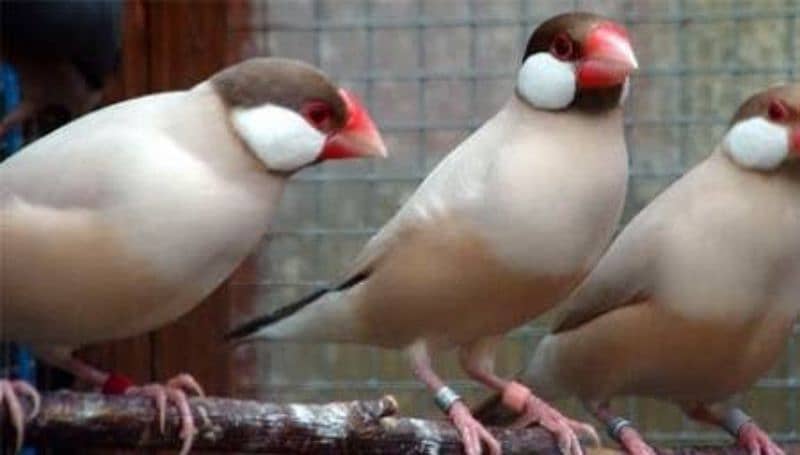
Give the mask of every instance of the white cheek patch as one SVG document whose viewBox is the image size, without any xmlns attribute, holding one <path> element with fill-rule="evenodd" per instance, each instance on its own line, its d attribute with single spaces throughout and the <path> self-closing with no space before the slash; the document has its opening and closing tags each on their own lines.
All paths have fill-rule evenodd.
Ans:
<svg viewBox="0 0 800 455">
<path fill-rule="evenodd" d="M 534 106 L 541 109 L 563 109 L 570 105 L 574 99 L 576 92 L 576 78 L 574 65 L 568 62 L 560 61 L 548 53 L 543 52 L 532 55 L 527 58 L 518 72 L 517 87 L 519 94 Z"/>
<path fill-rule="evenodd" d="M 733 126 L 725 137 L 724 142 L 725 149 L 738 165 L 748 168 L 762 170 L 772 170 L 779 166 L 787 156 L 789 152 L 788 134 L 784 128 L 774 124 L 761 117 L 755 117 L 740 122 Z"/>
<path fill-rule="evenodd" d="M 268 168 L 278 171 L 291 171 L 296 170 L 314 161 L 320 154 L 324 145 L 326 137 L 307 122 L 304 118 L 294 111 L 277 105 L 268 104 L 257 107 L 234 109 L 231 118 L 234 127 L 242 139 Z"/>
</svg>

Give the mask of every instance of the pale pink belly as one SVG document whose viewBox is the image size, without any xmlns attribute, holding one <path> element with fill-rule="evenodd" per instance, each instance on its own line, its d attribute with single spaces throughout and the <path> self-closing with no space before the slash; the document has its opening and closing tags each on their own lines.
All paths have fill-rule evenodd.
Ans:
<svg viewBox="0 0 800 455">
<path fill-rule="evenodd" d="M 617 395 L 641 395 L 677 401 L 714 402 L 722 400 L 749 387 L 774 364 L 783 348 L 791 326 L 791 321 L 781 320 L 760 321 L 757 325 L 714 323 L 691 323 L 650 304 L 644 303 L 617 310 L 602 316 L 573 331 L 558 335 L 558 364 L 562 366 L 559 375 L 571 391 L 587 399 L 607 399 Z"/>
</svg>

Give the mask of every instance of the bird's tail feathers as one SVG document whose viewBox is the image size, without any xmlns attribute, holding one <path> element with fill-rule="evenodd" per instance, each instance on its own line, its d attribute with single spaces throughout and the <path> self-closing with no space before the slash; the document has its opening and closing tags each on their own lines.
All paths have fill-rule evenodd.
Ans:
<svg viewBox="0 0 800 455">
<path fill-rule="evenodd" d="M 342 295 L 350 288 L 364 279 L 366 274 L 359 274 L 334 287 L 320 288 L 298 300 L 269 313 L 255 318 L 240 325 L 226 334 L 225 339 L 237 344 L 260 339 L 266 340 L 345 341 L 348 335 L 352 336 L 352 318 L 348 308 L 343 306 Z"/>
</svg>

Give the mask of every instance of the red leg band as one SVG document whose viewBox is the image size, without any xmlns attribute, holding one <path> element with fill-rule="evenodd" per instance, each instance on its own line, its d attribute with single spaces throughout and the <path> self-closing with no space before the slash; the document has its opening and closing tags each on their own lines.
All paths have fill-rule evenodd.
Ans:
<svg viewBox="0 0 800 455">
<path fill-rule="evenodd" d="M 504 389 L 502 395 L 502 403 L 508 408 L 520 414 L 525 408 L 526 403 L 532 394 L 529 389 L 523 385 L 515 381 L 511 381 Z"/>
<path fill-rule="evenodd" d="M 102 387 L 102 393 L 109 395 L 120 395 L 125 393 L 128 389 L 134 385 L 133 381 L 123 375 L 111 372 Z"/>
</svg>

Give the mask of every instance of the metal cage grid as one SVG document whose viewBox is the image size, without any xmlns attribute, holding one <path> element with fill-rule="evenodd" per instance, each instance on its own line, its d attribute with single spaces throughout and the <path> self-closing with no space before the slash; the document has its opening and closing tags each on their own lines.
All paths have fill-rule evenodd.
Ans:
<svg viewBox="0 0 800 455">
<path fill-rule="evenodd" d="M 257 296 L 259 313 L 281 305 L 338 276 L 370 235 L 385 222 L 441 157 L 498 109 L 510 93 L 521 50 L 534 26 L 547 17 L 571 9 L 591 9 L 617 19 L 628 25 L 642 68 L 636 77 L 627 107 L 626 132 L 631 159 L 631 175 L 625 221 L 662 189 L 712 150 L 735 107 L 750 93 L 771 83 L 795 79 L 800 72 L 798 45 L 800 30 L 800 0 L 627 0 L 567 1 L 549 0 L 254 0 L 250 22 L 232 25 L 232 31 L 251 30 L 257 54 L 297 58 L 314 63 L 362 95 L 383 131 L 392 155 L 389 160 L 325 165 L 302 173 L 289 185 L 271 235 L 255 262 L 259 272 L 253 278 L 236 281 L 233 290 Z M 389 392 L 399 398 L 405 414 L 435 414 L 429 396 L 411 376 L 404 357 L 397 353 L 352 346 L 300 346 L 288 345 L 261 345 L 254 349 L 258 374 L 240 379 L 237 392 L 276 399 L 305 401 L 363 398 Z M 798 325 L 780 364 L 739 401 L 779 439 L 800 438 L 800 329 Z M 690 422 L 673 407 L 640 398 L 616 401 L 655 442 L 682 443 L 724 440 L 725 434 Z M 520 367 L 544 332 L 546 317 L 514 332 L 499 353 L 497 369 L 509 374 Z M 440 373 L 473 401 L 486 394 L 459 373 L 452 357 L 437 360 Z M 585 417 L 574 402 L 566 402 L 566 411 Z"/>
</svg>

